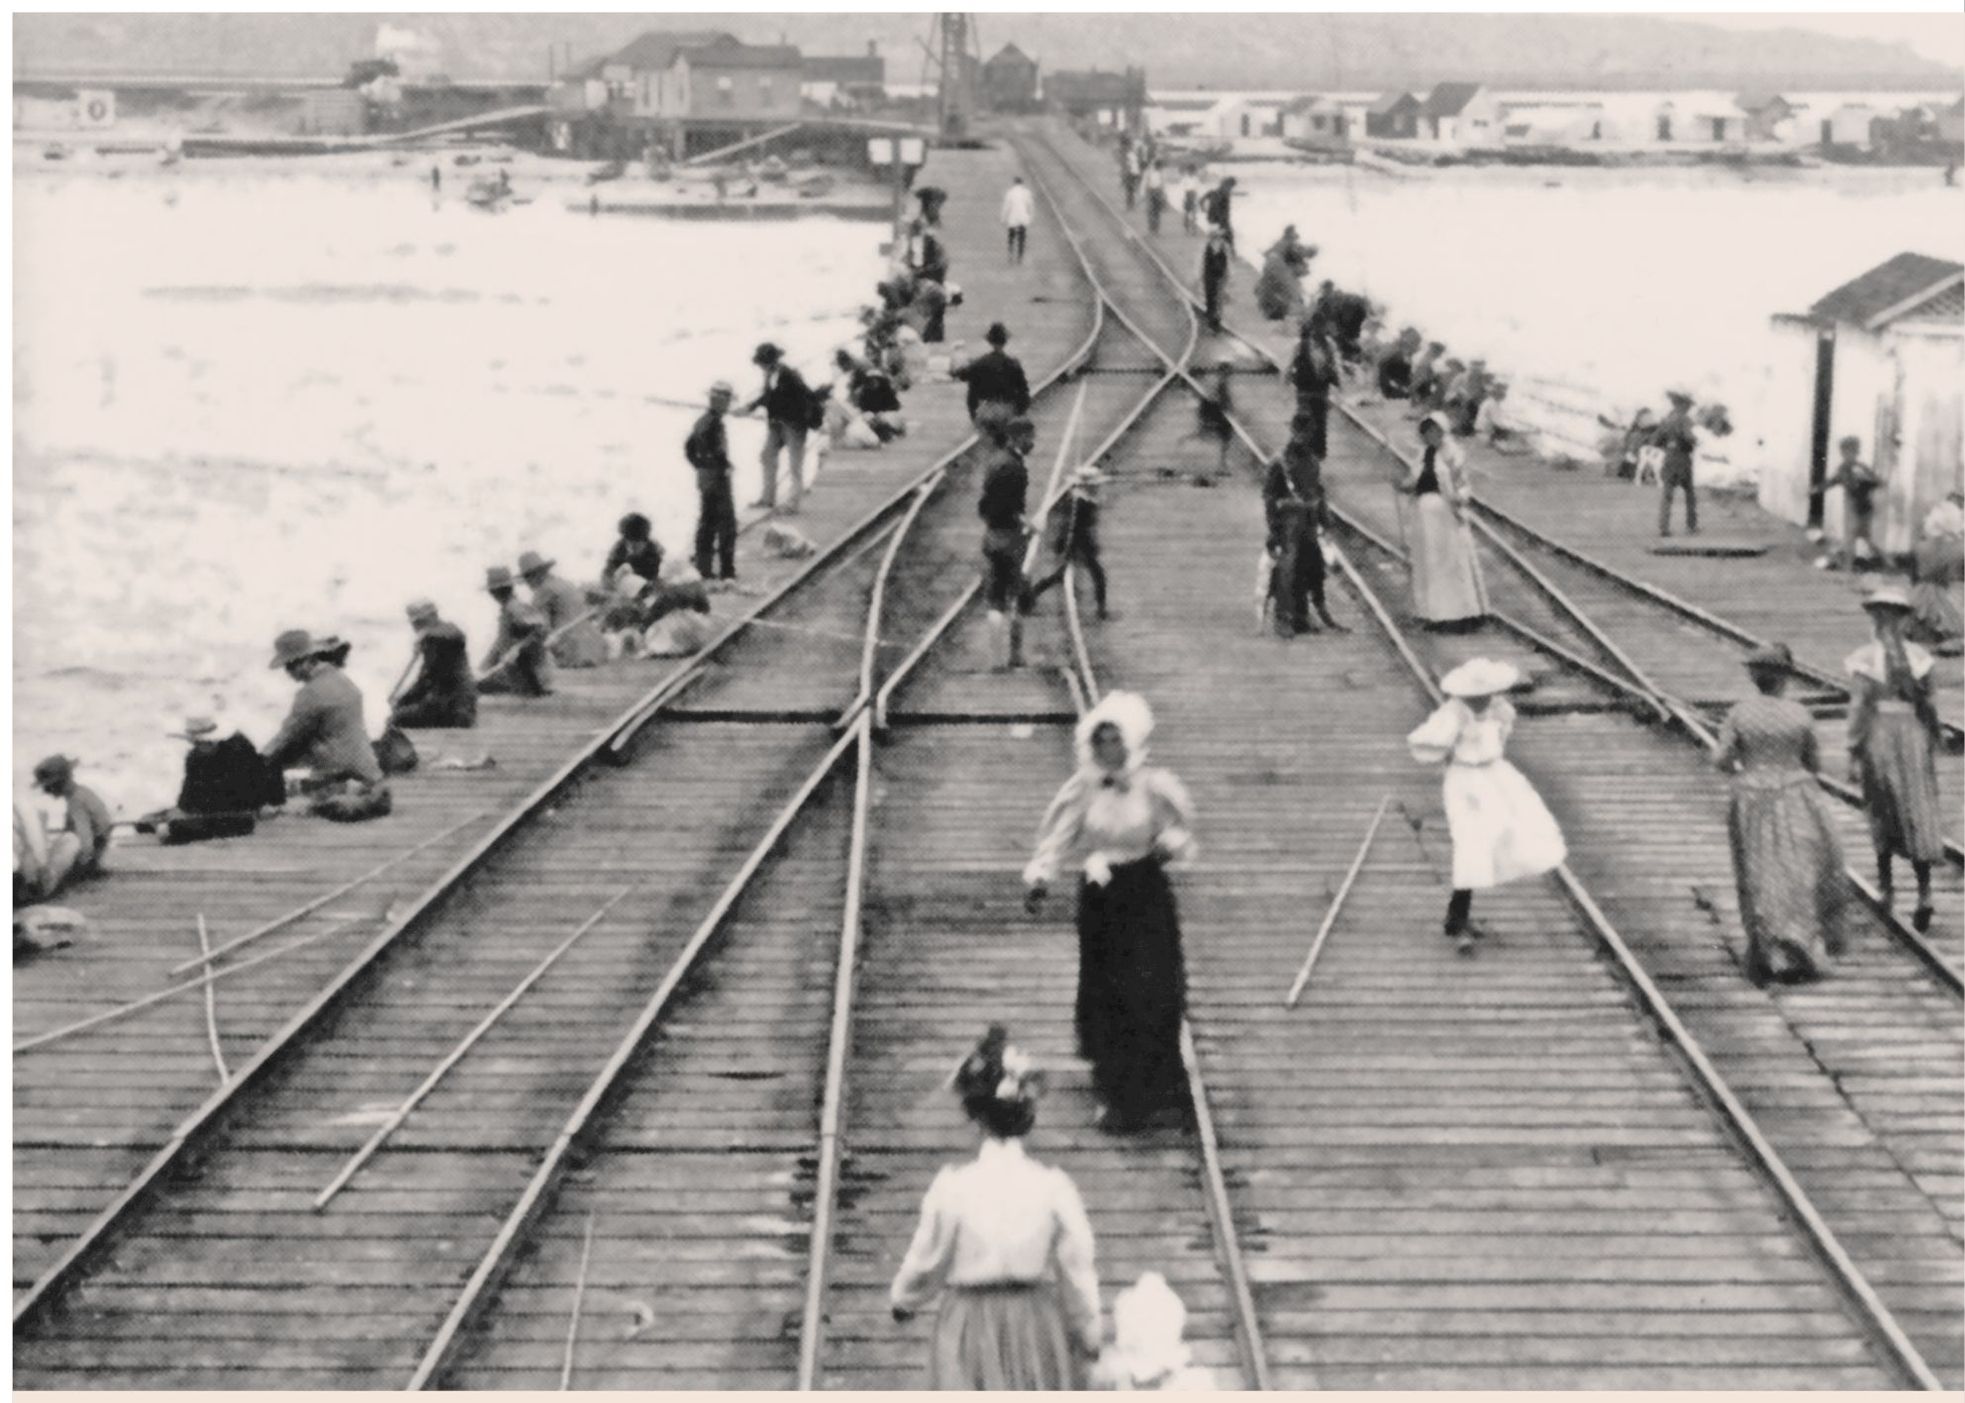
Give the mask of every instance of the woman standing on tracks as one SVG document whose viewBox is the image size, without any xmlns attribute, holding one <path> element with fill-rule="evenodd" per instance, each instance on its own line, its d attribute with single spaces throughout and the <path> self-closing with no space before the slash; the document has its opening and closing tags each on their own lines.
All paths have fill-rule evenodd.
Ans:
<svg viewBox="0 0 1965 1403">
<path fill-rule="evenodd" d="M 1879 883 L 1886 901 L 1894 894 L 1894 858 L 1900 855 L 1911 861 L 1919 893 L 1912 924 L 1919 933 L 1928 929 L 1933 915 L 1930 886 L 1932 864 L 1944 857 L 1944 819 L 1937 788 L 1934 753 L 1940 725 L 1931 699 L 1933 656 L 1903 637 L 1913 606 L 1903 589 L 1889 585 L 1875 591 L 1864 601 L 1876 638 L 1849 656 L 1844 665 L 1852 680 L 1853 702 L 1849 717 L 1848 745 L 1851 767 L 1862 788 L 1877 861 Z"/>
<path fill-rule="evenodd" d="M 1028 1158 L 1021 1140 L 1033 1128 L 1043 1075 L 1026 1054 L 1008 1044 L 1006 1030 L 994 1025 L 952 1078 L 964 1108 L 985 1136 L 974 1161 L 941 1169 L 924 1198 L 920 1224 L 889 1294 L 893 1317 L 904 1322 L 939 1294 L 943 1297 L 930 1352 L 930 1387 L 939 1390 L 1073 1390 L 1085 1387 L 1083 1360 L 1098 1358 L 1100 1342 L 1100 1302 L 1092 1230 L 1078 1191 L 1066 1174 Z"/>
<path fill-rule="evenodd" d="M 1041 824 L 1035 855 L 1025 871 L 1026 909 L 1034 914 L 1068 857 L 1083 854 L 1077 918 L 1080 959 L 1075 1025 L 1080 1053 L 1091 1063 L 1094 1088 L 1103 1105 L 1100 1127 L 1115 1131 L 1135 1128 L 1158 1107 L 1184 1104 L 1185 1080 L 1179 1037 L 1184 1013 L 1184 961 L 1176 902 L 1163 868 L 1191 851 L 1192 805 L 1186 790 L 1170 772 L 1144 764 L 1153 717 L 1143 697 L 1115 691 L 1080 719 L 1075 737 L 1079 768 L 1055 796 Z"/>
<path fill-rule="evenodd" d="M 1487 596 L 1465 515 L 1468 492 L 1464 454 L 1449 438 L 1449 425 L 1445 416 L 1435 412 L 1421 422 L 1422 455 L 1400 487 L 1413 501 L 1408 545 L 1414 614 L 1429 626 L 1470 624 L 1488 613 Z"/>
<path fill-rule="evenodd" d="M 1820 761 L 1813 717 L 1802 705 L 1781 696 L 1792 669 L 1792 653 L 1779 643 L 1749 654 L 1745 664 L 1759 694 L 1732 707 L 1720 731 L 1715 763 L 1736 773 L 1727 824 L 1741 918 L 1748 940 L 1746 972 L 1754 984 L 1806 981 L 1828 972 L 1828 955 L 1841 953 L 1840 913 L 1846 893 L 1843 858 L 1826 803 L 1815 780 Z"/>
<path fill-rule="evenodd" d="M 1505 662 L 1476 658 L 1447 673 L 1439 685 L 1447 699 L 1406 739 L 1414 758 L 1422 763 L 1445 763 L 1444 805 L 1452 843 L 1452 891 L 1444 929 L 1463 955 L 1472 953 L 1475 939 L 1483 933 L 1470 919 L 1473 892 L 1550 872 L 1566 859 L 1566 846 L 1558 825 L 1528 780 L 1503 756 L 1516 714 L 1502 695 L 1521 681 L 1518 669 Z"/>
</svg>

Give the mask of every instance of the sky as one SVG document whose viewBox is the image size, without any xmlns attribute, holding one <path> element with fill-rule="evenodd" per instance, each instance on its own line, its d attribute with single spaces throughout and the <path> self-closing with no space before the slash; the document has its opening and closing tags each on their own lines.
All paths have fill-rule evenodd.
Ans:
<svg viewBox="0 0 1965 1403">
<path fill-rule="evenodd" d="M 1847 38 L 1859 38 L 1904 44 L 1921 57 L 1965 68 L 1965 13 L 1955 11 L 1949 14 L 1833 13 L 1717 14 L 1692 12 L 1679 17 L 1729 29 L 1742 30 L 1792 28 L 1812 30 Z"/>
</svg>

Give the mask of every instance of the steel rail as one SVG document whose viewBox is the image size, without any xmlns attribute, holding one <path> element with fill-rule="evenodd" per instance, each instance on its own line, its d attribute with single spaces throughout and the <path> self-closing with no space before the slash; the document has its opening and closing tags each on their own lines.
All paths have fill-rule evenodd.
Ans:
<svg viewBox="0 0 1965 1403">
<path fill-rule="evenodd" d="M 466 1335 L 513 1266 L 517 1251 L 528 1238 L 529 1230 L 549 1209 L 563 1176 L 603 1122 L 629 1068 L 698 961 L 762 867 L 849 749 L 860 743 L 863 727 L 855 727 L 836 740 L 771 822 L 667 970 L 662 979 L 572 1111 L 433 1337 L 406 1387 L 415 1391 L 439 1385 L 454 1361 Z"/>
<path fill-rule="evenodd" d="M 1702 1099 L 1801 1226 L 1813 1252 L 1869 1336 L 1903 1378 L 1922 1391 L 1943 1390 L 1943 1386 L 1756 1122 L 1584 886 L 1564 863 L 1551 878 L 1634 991 L 1642 1009 L 1680 1054 Z M 1402 632 L 1362 577 L 1340 553 L 1338 563 L 1434 706 L 1445 700 L 1434 679 L 1402 637 Z M 1194 305 L 1184 283 L 1155 255 L 1169 282 Z M 1253 445 L 1253 438 L 1238 424 L 1242 437 Z"/>
<path fill-rule="evenodd" d="M 1267 1391 L 1273 1387 L 1258 1313 L 1230 1199 L 1205 1078 L 1189 1020 L 1183 1014 L 1180 1031 L 1181 1055 L 1201 1158 L 1202 1182 L 1217 1257 L 1233 1302 L 1236 1333 L 1246 1383 L 1253 1389 Z M 1168 368 L 1167 376 L 1155 386 L 1102 448 L 1108 449 L 1176 381 L 1204 394 L 1185 369 L 1200 341 L 1200 323 L 1190 306 L 1187 310 L 1188 338 L 1177 360 L 1127 321 Z M 1086 707 L 1095 706 L 1103 693 L 1089 654 L 1072 587 L 1065 588 L 1065 602 L 1082 692 L 1074 686 L 1074 699 Z M 1026 156 L 1024 166 L 1065 227 L 1070 228 L 1048 185 Z M 1051 158 L 1084 181 L 1082 175 L 1052 149 Z M 1090 261 L 1081 254 L 1081 261 L 1091 277 Z M 1071 233 L 1074 250 L 1082 247 Z"/>
</svg>

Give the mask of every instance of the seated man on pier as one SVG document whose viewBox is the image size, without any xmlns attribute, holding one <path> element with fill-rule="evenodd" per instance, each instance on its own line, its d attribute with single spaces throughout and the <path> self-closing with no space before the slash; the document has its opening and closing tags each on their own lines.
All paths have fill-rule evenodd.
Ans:
<svg viewBox="0 0 1965 1403">
<path fill-rule="evenodd" d="M 288 630 L 279 635 L 270 667 L 285 670 L 301 686 L 286 720 L 262 754 L 267 765 L 278 772 L 304 763 L 312 771 L 300 788 L 312 796 L 309 812 L 335 821 L 354 822 L 388 815 L 393 801 L 365 728 L 362 695 L 354 683 L 329 660 L 326 640 L 317 641 L 305 630 Z"/>
<path fill-rule="evenodd" d="M 1518 422 L 1506 404 L 1508 386 L 1505 382 L 1495 381 L 1481 402 L 1475 418 L 1475 436 L 1500 453 L 1510 455 L 1526 454 L 1529 450 Z"/>
<path fill-rule="evenodd" d="M 617 526 L 617 540 L 612 544 L 606 557 L 601 575 L 603 582 L 611 585 L 615 582 L 618 571 L 625 567 L 645 580 L 652 581 L 660 577 L 664 556 L 661 546 L 652 536 L 652 525 L 647 515 L 632 511 L 621 518 Z"/>
<path fill-rule="evenodd" d="M 1401 332 L 1397 341 L 1379 358 L 1377 370 L 1377 384 L 1380 395 L 1387 400 L 1405 400 L 1412 394 L 1415 370 L 1414 359 L 1421 347 L 1421 338 L 1416 328 L 1406 327 Z"/>
<path fill-rule="evenodd" d="M 519 575 L 528 587 L 533 605 L 544 615 L 549 631 L 548 643 L 555 662 L 562 667 L 576 669 L 592 667 L 605 660 L 605 646 L 591 617 L 593 610 L 583 589 L 551 573 L 557 562 L 532 551 L 524 551 L 518 563 Z"/>
<path fill-rule="evenodd" d="M 239 731 L 219 741 L 217 723 L 208 717 L 190 717 L 178 737 L 189 743 L 181 789 L 175 807 L 136 820 L 137 832 L 154 832 L 167 846 L 254 833 L 260 809 L 285 804 L 284 780 L 279 771 L 267 765 L 251 742 Z"/>
<path fill-rule="evenodd" d="M 113 821 L 106 803 L 92 790 L 74 781 L 74 760 L 56 754 L 43 759 L 33 769 L 34 784 L 44 793 L 64 801 L 64 827 L 47 841 L 43 865 L 33 884 L 35 896 L 43 900 L 81 879 L 103 875 L 102 860 L 110 843 Z"/>
<path fill-rule="evenodd" d="M 476 686 L 480 695 L 546 696 L 552 693 L 552 661 L 545 641 L 550 628 L 539 610 L 517 598 L 513 574 L 505 567 L 497 566 L 487 569 L 487 591 L 500 606 L 499 631 L 492 647 L 485 659 Z"/>
<path fill-rule="evenodd" d="M 442 619 L 434 603 L 421 598 L 408 604 L 406 612 L 417 639 L 416 675 L 397 700 L 390 717 L 390 724 L 405 729 L 428 728 L 469 728 L 475 726 L 477 687 L 469 662 L 467 638 L 458 627 Z"/>
</svg>

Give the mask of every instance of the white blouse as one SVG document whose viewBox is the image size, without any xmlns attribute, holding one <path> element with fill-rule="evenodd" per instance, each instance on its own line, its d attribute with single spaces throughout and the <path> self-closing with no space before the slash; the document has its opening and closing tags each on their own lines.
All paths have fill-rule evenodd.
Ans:
<svg viewBox="0 0 1965 1403">
<path fill-rule="evenodd" d="M 1844 664 L 1846 671 L 1849 675 L 1879 683 L 1887 682 L 1888 676 L 1887 659 L 1881 642 L 1872 641 L 1849 655 Z M 1913 679 L 1921 682 L 1934 668 L 1934 658 L 1928 651 L 1913 643 L 1905 643 L 1904 649 Z"/>
<path fill-rule="evenodd" d="M 1020 1140 L 986 1140 L 974 1161 L 942 1168 L 924 1198 L 920 1223 L 890 1292 L 894 1307 L 919 1310 L 945 1287 L 1041 1282 L 1056 1278 L 1068 1327 L 1089 1352 L 1100 1344 L 1100 1302 L 1091 1226 L 1078 1191 L 1066 1173 L 1029 1159 Z"/>
<path fill-rule="evenodd" d="M 1170 860 L 1193 854 L 1195 846 L 1189 828 L 1193 814 L 1192 802 L 1180 780 L 1161 768 L 1142 767 L 1127 774 L 1105 776 L 1079 770 L 1058 791 L 1040 825 L 1036 851 L 1023 876 L 1027 885 L 1054 880 L 1068 857 L 1082 853 L 1086 875 L 1101 885 L 1114 865 L 1137 861 L 1158 851 Z"/>
<path fill-rule="evenodd" d="M 1456 764 L 1482 766 L 1501 760 L 1516 717 L 1515 709 L 1503 698 L 1494 699 L 1478 717 L 1461 698 L 1448 698 L 1429 718 L 1406 738 L 1413 757 L 1422 763 L 1438 763 L 1448 760 Z"/>
</svg>

